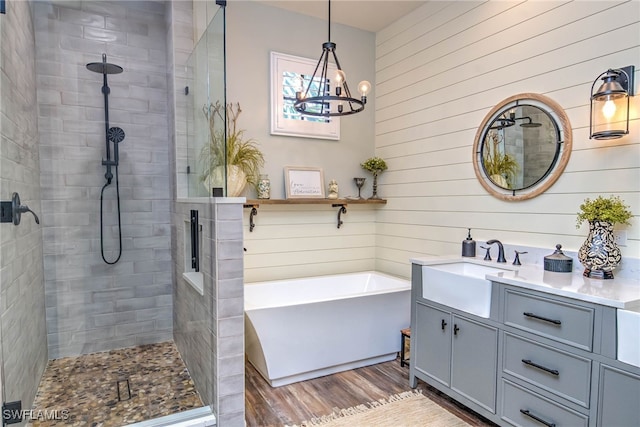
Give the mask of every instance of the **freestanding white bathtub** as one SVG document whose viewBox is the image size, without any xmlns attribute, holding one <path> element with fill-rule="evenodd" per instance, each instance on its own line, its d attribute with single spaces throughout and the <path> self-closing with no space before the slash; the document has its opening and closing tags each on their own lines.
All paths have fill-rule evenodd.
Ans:
<svg viewBox="0 0 640 427">
<path fill-rule="evenodd" d="M 375 272 L 364 272 L 338 275 L 245 284 L 245 349 L 249 361 L 274 388 L 279 386 L 395 359 L 400 347 L 400 330 L 410 326 L 410 281 Z"/>
</svg>

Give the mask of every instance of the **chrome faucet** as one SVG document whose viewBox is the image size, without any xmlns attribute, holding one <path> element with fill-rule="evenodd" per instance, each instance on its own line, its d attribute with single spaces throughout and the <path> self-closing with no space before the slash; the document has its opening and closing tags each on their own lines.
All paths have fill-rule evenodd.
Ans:
<svg viewBox="0 0 640 427">
<path fill-rule="evenodd" d="M 498 257 L 497 262 L 500 263 L 506 263 L 506 259 L 504 253 L 504 249 L 503 245 L 500 241 L 496 239 L 491 239 L 493 240 L 489 240 L 485 243 L 488 245 L 491 245 L 495 243 L 497 243 L 498 247 Z"/>
</svg>

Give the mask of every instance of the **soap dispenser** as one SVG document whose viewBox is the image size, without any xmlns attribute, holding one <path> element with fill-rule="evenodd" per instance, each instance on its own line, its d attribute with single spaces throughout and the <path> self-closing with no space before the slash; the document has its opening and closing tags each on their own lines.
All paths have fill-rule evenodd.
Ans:
<svg viewBox="0 0 640 427">
<path fill-rule="evenodd" d="M 463 241 L 462 242 L 462 256 L 465 257 L 475 257 L 476 253 L 476 243 L 472 238 L 470 234 L 470 227 L 468 230 L 468 234 L 467 238 Z"/>
</svg>

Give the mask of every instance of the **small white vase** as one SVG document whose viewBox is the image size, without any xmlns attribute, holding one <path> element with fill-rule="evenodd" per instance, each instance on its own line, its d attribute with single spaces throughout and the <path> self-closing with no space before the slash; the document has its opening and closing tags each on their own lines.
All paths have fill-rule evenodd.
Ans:
<svg viewBox="0 0 640 427">
<path fill-rule="evenodd" d="M 237 197 L 242 194 L 247 184 L 247 180 L 246 175 L 241 168 L 235 165 L 227 165 L 227 192 L 226 197 Z M 219 166 L 213 169 L 213 172 L 202 182 L 210 195 L 213 187 L 217 187 L 224 188 L 224 174 L 225 166 Z"/>
</svg>

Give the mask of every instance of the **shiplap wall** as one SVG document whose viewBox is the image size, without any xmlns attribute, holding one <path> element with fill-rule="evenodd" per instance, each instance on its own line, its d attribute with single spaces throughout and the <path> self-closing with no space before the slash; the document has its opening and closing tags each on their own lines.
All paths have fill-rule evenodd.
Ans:
<svg viewBox="0 0 640 427">
<path fill-rule="evenodd" d="M 261 205 L 254 219 L 255 227 L 252 233 L 248 231 L 249 209 L 245 209 L 244 221 L 245 227 L 245 282 L 251 282 L 372 270 L 375 269 L 375 218 L 377 207 L 362 205 L 347 205 L 347 213 L 340 215 L 343 223 L 340 229 L 336 228 L 338 209 L 327 205 Z"/>
<path fill-rule="evenodd" d="M 416 256 L 458 253 L 468 226 L 477 240 L 496 238 L 508 244 L 553 249 L 558 242 L 566 249 L 576 251 L 587 236 L 587 227 L 575 228 L 575 215 L 584 198 L 612 194 L 620 195 L 636 214 L 628 231 L 628 246 L 621 248 L 625 257 L 640 258 L 640 119 L 640 95 L 632 99 L 631 135 L 615 141 L 589 141 L 589 92 L 594 79 L 607 68 L 640 64 L 640 2 L 600 2 L 506 1 L 472 2 L 430 2 L 376 34 L 376 78 L 370 107 L 375 107 L 375 153 L 386 159 L 390 169 L 379 177 L 379 193 L 389 201 L 385 207 L 349 206 L 343 228 L 336 229 L 337 209 L 326 206 L 260 206 L 254 231 L 248 232 L 249 210 L 245 208 L 245 280 L 249 282 L 374 269 L 403 277 L 410 276 L 409 259 Z M 477 181 L 471 161 L 473 141 L 478 125 L 495 104 L 516 93 L 537 92 L 556 100 L 566 111 L 573 127 L 574 145 L 569 164 L 556 184 L 540 197 L 521 202 L 504 202 L 489 196 Z M 278 139 L 268 136 L 260 123 L 248 123 L 248 129 L 258 134 L 268 152 L 267 169 L 281 169 L 281 156 L 310 159 L 327 170 L 332 161 L 319 159 L 306 148 L 294 153 Z M 351 141 L 333 145 L 331 158 L 350 156 Z M 353 186 L 340 179 L 341 195 L 354 194 Z M 279 38 L 270 34 L 262 43 L 279 45 Z M 340 43 L 340 56 L 350 56 L 346 43 Z M 279 180 L 274 187 L 281 192 Z M 244 92 L 231 88 L 238 95 Z"/>
<path fill-rule="evenodd" d="M 547 1 L 509 1 L 463 2 L 430 2 L 376 34 L 376 154 L 386 159 L 389 167 L 380 179 L 380 188 L 389 202 L 376 216 L 376 269 L 408 278 L 410 257 L 458 253 L 468 226 L 477 240 L 496 238 L 508 244 L 553 248 L 557 242 L 570 250 L 577 250 L 587 235 L 587 225 L 575 229 L 576 213 L 584 198 L 612 194 L 620 195 L 635 214 L 628 231 L 628 246 L 621 248 L 625 257 L 640 258 L 640 125 L 640 95 L 632 99 L 630 135 L 614 141 L 589 140 L 589 100 L 591 85 L 598 75 L 609 68 L 636 65 L 636 82 L 640 65 L 640 2 L 588 1 L 563 2 Z M 573 151 L 568 165 L 560 179 L 543 195 L 524 202 L 505 202 L 488 195 L 477 181 L 471 161 L 473 140 L 478 126 L 493 105 L 512 95 L 526 92 L 541 93 L 555 100 L 566 110 L 573 128 Z"/>
</svg>

